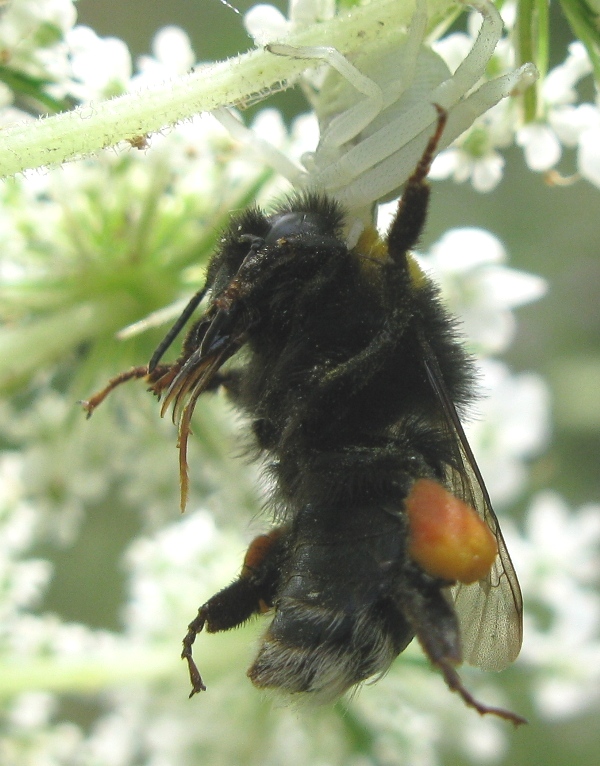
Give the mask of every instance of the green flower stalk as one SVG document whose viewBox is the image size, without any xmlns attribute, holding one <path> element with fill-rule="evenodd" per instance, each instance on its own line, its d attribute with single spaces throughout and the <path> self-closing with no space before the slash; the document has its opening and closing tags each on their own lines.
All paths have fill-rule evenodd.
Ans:
<svg viewBox="0 0 600 766">
<path fill-rule="evenodd" d="M 19 123 L 5 128 L 0 135 L 0 176 L 6 176 L 37 167 L 52 167 L 69 160 L 81 158 L 124 141 L 133 141 L 224 105 L 242 105 L 254 102 L 281 88 L 283 83 L 293 82 L 306 67 L 306 62 L 273 55 L 263 49 L 255 49 L 234 59 L 204 66 L 162 83 L 155 83 L 130 93 L 104 101 L 94 101 L 62 114 L 40 120 L 28 125 Z M 294 46 L 333 46 L 345 55 L 372 41 L 385 45 L 400 38 L 414 11 L 411 3 L 399 3 L 395 0 L 376 0 L 365 7 L 357 7 L 348 12 L 290 35 L 286 42 Z M 428 5 L 432 25 L 444 17 L 454 5 L 446 0 L 435 0 Z"/>
</svg>

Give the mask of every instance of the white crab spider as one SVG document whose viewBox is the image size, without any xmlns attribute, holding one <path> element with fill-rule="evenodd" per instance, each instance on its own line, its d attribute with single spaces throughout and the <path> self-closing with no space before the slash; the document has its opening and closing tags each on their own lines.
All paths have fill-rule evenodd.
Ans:
<svg viewBox="0 0 600 766">
<path fill-rule="evenodd" d="M 500 15 L 490 0 L 469 0 L 468 4 L 482 15 L 482 25 L 471 50 L 453 74 L 442 59 L 423 43 L 427 22 L 425 0 L 417 0 L 415 12 L 403 44 L 381 49 L 380 43 L 362 50 L 350 61 L 333 48 L 323 47 L 296 48 L 282 43 L 270 43 L 267 48 L 271 53 L 327 63 L 331 69 L 318 89 L 308 94 L 319 122 L 320 140 L 315 151 L 304 156 L 301 168 L 267 142 L 260 139 L 248 129 L 226 108 L 213 112 L 233 135 L 253 144 L 269 164 L 295 187 L 315 189 L 336 198 L 356 220 L 371 221 L 373 204 L 395 196 L 415 166 L 437 121 L 436 103 L 448 112 L 448 122 L 438 149 L 443 149 L 470 126 L 474 120 L 502 99 L 529 86 L 538 77 L 534 65 L 529 64 L 477 87 L 502 35 L 503 25 Z"/>
</svg>

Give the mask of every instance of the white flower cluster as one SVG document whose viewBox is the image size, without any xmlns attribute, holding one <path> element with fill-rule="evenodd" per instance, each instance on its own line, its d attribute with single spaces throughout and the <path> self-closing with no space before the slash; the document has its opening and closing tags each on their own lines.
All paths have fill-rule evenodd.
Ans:
<svg viewBox="0 0 600 766">
<path fill-rule="evenodd" d="M 467 424 L 467 433 L 477 456 L 488 488 L 497 507 L 504 507 L 517 499 L 527 485 L 527 462 L 540 453 L 547 445 L 549 433 L 549 395 L 542 377 L 532 373 L 512 374 L 506 364 L 492 357 L 507 350 L 515 336 L 516 322 L 513 309 L 543 297 L 547 285 L 540 277 L 504 266 L 507 255 L 502 243 L 490 233 L 481 229 L 463 228 L 448 231 L 419 261 L 440 286 L 444 300 L 461 322 L 461 330 L 478 358 L 482 399 L 478 404 L 475 420 Z"/>
<path fill-rule="evenodd" d="M 0 47 L 3 63 L 13 69 L 31 77 L 51 82 L 49 90 L 60 97 L 66 94 L 71 77 L 68 59 L 69 50 L 65 37 L 71 31 L 76 20 L 76 11 L 72 0 L 18 0 L 3 8 L 0 26 Z M 12 103 L 12 92 L 3 83 L 0 88 L 0 106 L 4 107 Z M 11 112 L 9 119 L 15 116 Z"/>
<path fill-rule="evenodd" d="M 524 592 L 530 594 L 525 619 L 525 636 L 521 662 L 532 674 L 532 699 L 539 714 L 549 720 L 557 721 L 574 716 L 598 705 L 600 698 L 600 600 L 598 594 L 600 575 L 600 504 L 587 504 L 573 512 L 556 492 L 546 491 L 535 496 L 528 512 L 523 533 L 519 535 L 511 526 L 507 530 L 507 539 L 517 567 Z"/>
<path fill-rule="evenodd" d="M 189 701 L 183 691 L 187 679 L 173 649 L 200 593 L 215 591 L 236 570 L 245 543 L 236 533 L 218 531 L 211 514 L 198 510 L 151 536 L 134 540 L 127 557 L 131 577 L 124 635 L 113 636 L 44 617 L 20 614 L 21 628 L 9 632 L 18 645 L 20 664 L 44 674 L 43 679 L 30 678 L 30 691 L 19 693 L 3 711 L 3 736 L 0 745 L 3 763 L 36 766 L 40 761 L 56 766 L 127 766 L 140 760 L 163 763 L 195 764 L 199 752 L 209 763 L 298 764 L 324 759 L 333 766 L 414 763 L 441 764 L 440 751 L 455 747 L 475 763 L 497 761 L 507 744 L 502 724 L 492 719 L 473 720 L 473 713 L 443 689 L 441 680 L 424 666 L 417 649 L 410 651 L 375 688 L 360 691 L 347 709 L 310 711 L 274 709 L 241 681 L 257 630 L 202 637 L 202 655 L 211 702 Z M 572 515 L 555 495 L 548 492 L 534 499 L 524 536 L 508 529 L 508 541 L 530 601 L 523 661 L 532 674 L 533 701 L 543 715 L 554 721 L 586 709 L 597 700 L 600 633 L 598 596 L 593 592 L 600 544 L 600 508 L 589 506 Z M 102 688 L 114 677 L 118 688 L 104 694 L 105 711 L 87 732 L 59 717 L 55 695 L 34 690 L 38 681 L 47 689 L 51 677 L 60 688 L 77 690 L 78 678 L 87 689 Z M 14 563 L 4 569 L 20 575 L 19 567 L 39 566 L 22 558 L 31 523 L 13 509 L 10 527 L 2 526 Z M 355 753 L 347 726 L 370 741 L 368 753 Z M 14 485 L 15 462 L 3 463 L 5 486 Z M 19 601 L 21 611 L 32 601 L 30 596 Z M 21 490 L 9 499 L 22 503 Z M 551 629 L 544 625 L 550 609 Z M 3 674 L 4 683 L 10 683 L 11 675 Z"/>
<path fill-rule="evenodd" d="M 577 87 L 580 80 L 592 74 L 592 66 L 582 42 L 574 42 L 569 47 L 569 53 L 564 63 L 552 69 L 545 79 L 541 90 L 542 100 L 542 118 L 536 123 L 524 126 L 517 131 L 517 143 L 524 148 L 527 164 L 534 171 L 549 171 L 557 165 L 563 153 L 563 147 L 576 149 L 578 173 L 583 177 L 600 188 L 600 103 L 579 102 Z"/>
<path fill-rule="evenodd" d="M 40 539 L 39 510 L 25 500 L 23 461 L 20 455 L 6 451 L 0 454 L 0 664 L 2 668 L 0 716 L 0 760 L 7 765 L 33 766 L 40 763 L 61 764 L 70 762 L 84 738 L 82 730 L 70 722 L 53 720 L 58 707 L 58 698 L 51 693 L 52 688 L 68 688 L 74 676 L 90 670 L 89 663 L 100 667 L 111 662 L 117 649 L 118 639 L 102 631 L 92 631 L 80 625 L 66 624 L 51 614 L 36 615 L 35 610 L 49 581 L 51 573 L 49 562 L 28 557 L 31 546 Z"/>
<path fill-rule="evenodd" d="M 450 177 L 459 182 L 470 180 L 477 192 L 490 192 L 502 180 L 504 161 L 501 151 L 514 143 L 523 147 L 526 165 L 534 172 L 547 172 L 556 167 L 563 153 L 563 147 L 576 150 L 578 171 L 581 177 L 600 187 L 600 103 L 581 102 L 577 87 L 581 79 L 592 74 L 592 65 L 582 42 L 574 42 L 569 47 L 569 51 L 564 63 L 556 67 L 545 77 L 540 90 L 537 120 L 526 125 L 520 125 L 519 105 L 512 99 L 503 100 L 478 119 L 450 148 L 437 157 L 432 168 L 431 177 L 440 179 Z M 435 43 L 434 48 L 453 70 L 472 44 L 480 25 L 478 15 L 472 13 L 469 22 L 469 34 L 454 33 Z M 515 52 L 510 36 L 502 39 L 495 52 L 489 67 L 495 72 L 507 71 L 514 66 Z M 501 11 L 505 26 L 512 35 L 516 16 L 516 2 L 506 2 Z"/>
<path fill-rule="evenodd" d="M 188 71 L 195 62 L 187 35 L 179 28 L 164 28 L 154 44 L 154 57 L 143 57 L 138 64 L 138 74 L 134 77 L 132 59 L 128 48 L 122 40 L 112 37 L 101 38 L 90 28 L 76 24 L 75 0 L 14 0 L 3 10 L 0 26 L 0 45 L 4 63 L 19 72 L 49 82 L 49 92 L 59 97 L 69 95 L 84 104 L 122 94 L 133 88 L 139 88 L 149 81 L 159 81 Z M 12 92 L 3 84 L 0 90 L 0 106 L 12 102 Z"/>
</svg>

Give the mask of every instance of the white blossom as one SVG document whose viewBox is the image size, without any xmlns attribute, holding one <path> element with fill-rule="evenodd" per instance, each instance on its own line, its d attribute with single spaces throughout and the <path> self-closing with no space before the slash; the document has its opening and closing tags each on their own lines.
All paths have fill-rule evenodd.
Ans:
<svg viewBox="0 0 600 766">
<path fill-rule="evenodd" d="M 126 92 L 132 72 L 131 56 L 127 47 L 123 41 L 115 37 L 101 38 L 89 27 L 77 26 L 67 34 L 71 65 L 71 73 L 73 81 L 69 91 L 82 103 L 108 98 Z"/>
<path fill-rule="evenodd" d="M 442 289 L 444 300 L 454 313 L 460 317 L 462 329 L 469 342 L 479 353 L 493 354 L 505 351 L 514 338 L 516 327 L 513 309 L 539 299 L 546 293 L 546 283 L 541 277 L 504 266 L 508 256 L 502 244 L 493 234 L 483 230 L 472 228 L 460 228 L 449 231 L 420 258 L 422 264 Z"/>
<path fill-rule="evenodd" d="M 303 29 L 313 24 L 332 18 L 335 14 L 335 0 L 289 0 L 287 17 L 271 4 L 256 4 L 249 9 L 244 16 L 244 24 L 248 32 L 253 38 L 257 46 L 283 39 L 294 30 Z"/>
<path fill-rule="evenodd" d="M 513 374 L 506 365 L 496 360 L 486 359 L 478 363 L 480 398 L 474 406 L 471 420 L 467 424 L 466 431 L 491 496 L 497 508 L 506 508 L 518 498 L 527 487 L 529 462 L 540 454 L 548 445 L 550 433 L 550 397 L 547 385 L 541 376 L 531 373 Z"/>
<path fill-rule="evenodd" d="M 187 34 L 183 29 L 173 26 L 161 28 L 154 38 L 152 46 L 154 56 L 141 56 L 138 60 L 137 65 L 139 72 L 134 81 L 136 87 L 141 87 L 145 82 L 155 80 L 163 80 L 179 74 L 184 74 L 190 70 L 196 62 L 196 57 Z"/>
<path fill-rule="evenodd" d="M 525 592 L 530 594 L 530 606 L 526 614 L 524 644 L 520 661 L 533 672 L 533 698 L 540 714 L 552 721 L 570 717 L 597 704 L 600 697 L 600 596 L 597 589 L 600 576 L 600 506 L 593 504 L 586 505 L 573 512 L 559 495 L 553 492 L 542 492 L 535 497 L 527 514 L 524 534 L 518 535 L 508 527 L 508 541 Z"/>
<path fill-rule="evenodd" d="M 580 176 L 600 187 L 600 153 L 598 149 L 600 133 L 600 109 L 596 103 L 578 103 L 579 95 L 577 88 L 580 81 L 592 73 L 592 66 L 583 44 L 579 41 L 570 44 L 566 60 L 547 74 L 541 89 L 541 116 L 538 121 L 521 127 L 516 134 L 517 143 L 523 147 L 526 161 L 530 169 L 541 173 L 555 167 L 563 155 L 563 147 L 575 148 L 577 153 L 577 166 Z"/>
</svg>

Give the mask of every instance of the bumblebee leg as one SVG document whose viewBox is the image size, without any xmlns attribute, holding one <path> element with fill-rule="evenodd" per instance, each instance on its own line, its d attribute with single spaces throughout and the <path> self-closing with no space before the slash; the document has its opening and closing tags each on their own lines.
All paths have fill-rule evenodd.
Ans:
<svg viewBox="0 0 600 766">
<path fill-rule="evenodd" d="M 427 212 L 430 190 L 426 178 L 447 120 L 447 112 L 437 105 L 438 118 L 437 127 L 414 171 L 407 182 L 394 220 L 387 235 L 388 251 L 392 261 L 386 273 L 387 287 L 392 307 L 396 302 L 397 296 L 405 293 L 410 275 L 407 258 L 408 251 L 417 241 L 423 229 Z M 364 388 L 397 343 L 397 339 L 404 332 L 407 321 L 406 306 L 391 308 L 386 326 L 373 339 L 368 346 L 348 360 L 327 371 L 315 386 L 315 399 L 329 395 L 335 390 L 338 398 L 348 397 L 358 388 Z"/>
<path fill-rule="evenodd" d="M 182 312 L 154 352 L 148 365 L 148 371 L 151 373 L 158 365 L 163 356 L 202 300 L 206 293 L 206 286 L 194 294 Z"/>
<path fill-rule="evenodd" d="M 499 717 L 511 722 L 516 726 L 527 723 L 525 718 L 505 709 L 487 705 L 480 702 L 465 688 L 456 669 L 448 660 L 443 659 L 434 664 L 440 669 L 449 688 L 453 691 L 457 692 L 468 706 L 474 708 L 480 715 L 491 714 Z"/>
<path fill-rule="evenodd" d="M 449 688 L 459 694 L 465 703 L 482 715 L 489 714 L 495 715 L 518 725 L 526 722 L 525 719 L 507 710 L 486 705 L 478 701 L 464 686 L 456 669 L 462 661 L 462 656 L 459 623 L 453 607 L 444 594 L 443 585 L 414 567 L 407 573 L 404 587 L 399 584 L 397 604 L 410 623 L 428 659 L 441 671 Z"/>
<path fill-rule="evenodd" d="M 206 688 L 193 657 L 192 649 L 196 636 L 204 629 L 211 634 L 239 626 L 253 615 L 266 611 L 271 607 L 278 587 L 287 528 L 279 526 L 267 534 L 259 536 L 252 541 L 245 556 L 240 576 L 232 583 L 211 598 L 199 608 L 196 618 L 189 624 L 187 633 L 183 640 L 183 649 L 181 657 L 187 661 L 192 689 L 190 697 Z"/>
<path fill-rule="evenodd" d="M 434 104 L 438 114 L 438 118 L 436 130 L 430 139 L 420 160 L 405 186 L 396 215 L 387 235 L 388 251 L 392 259 L 404 261 L 407 251 L 414 247 L 422 233 L 427 213 L 430 192 L 430 188 L 426 179 L 430 169 L 436 149 L 441 139 L 447 119 L 447 111 Z"/>
<path fill-rule="evenodd" d="M 188 631 L 183 640 L 183 650 L 180 658 L 187 660 L 192 691 L 190 693 L 190 698 L 195 694 L 206 689 L 199 671 L 193 657 L 192 647 L 196 637 L 203 629 L 208 617 L 208 603 L 199 608 L 197 617 L 188 625 Z"/>
<path fill-rule="evenodd" d="M 89 419 L 97 407 L 101 404 L 111 391 L 129 380 L 147 377 L 149 373 L 148 366 L 138 366 L 122 372 L 110 379 L 105 387 L 91 396 L 88 400 L 83 400 L 79 402 L 86 412 L 87 419 Z"/>
</svg>

